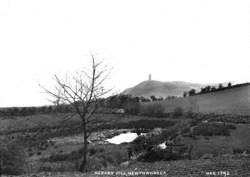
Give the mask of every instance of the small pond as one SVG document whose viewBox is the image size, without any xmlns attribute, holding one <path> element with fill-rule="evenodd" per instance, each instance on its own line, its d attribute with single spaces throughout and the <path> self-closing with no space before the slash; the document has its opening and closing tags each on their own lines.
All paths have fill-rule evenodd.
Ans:
<svg viewBox="0 0 250 177">
<path fill-rule="evenodd" d="M 148 133 L 139 132 L 139 133 L 132 130 L 127 129 L 121 129 L 119 130 L 113 130 L 98 132 L 93 133 L 89 139 L 90 144 L 91 143 L 104 144 L 108 143 L 115 144 L 129 143 L 134 141 L 138 136 L 144 136 Z M 84 142 L 83 139 L 83 134 L 78 134 L 78 135 L 62 137 L 57 137 L 49 139 L 48 141 L 54 142 L 56 144 L 81 144 Z"/>
<path fill-rule="evenodd" d="M 118 135 L 106 140 L 108 142 L 112 144 L 116 144 L 129 143 L 135 140 L 138 136 L 138 134 L 136 133 L 129 132 L 125 133 L 122 133 Z"/>
</svg>

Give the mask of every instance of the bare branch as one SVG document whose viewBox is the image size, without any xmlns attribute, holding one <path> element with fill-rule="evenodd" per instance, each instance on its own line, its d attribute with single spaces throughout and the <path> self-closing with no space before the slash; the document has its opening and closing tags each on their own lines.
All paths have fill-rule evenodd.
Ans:
<svg viewBox="0 0 250 177">
<path fill-rule="evenodd" d="M 76 115 L 79 115 L 81 119 L 81 126 L 83 131 L 84 137 L 84 148 L 87 148 L 87 139 L 90 135 L 92 131 L 97 129 L 103 125 L 107 122 L 94 116 L 98 108 L 99 104 L 98 102 L 100 98 L 111 91 L 111 89 L 108 90 L 104 89 L 103 85 L 104 81 L 108 78 L 109 74 L 107 66 L 103 66 L 103 61 L 97 63 L 93 54 L 91 54 L 92 65 L 91 68 L 91 72 L 89 73 L 85 71 L 78 72 L 74 75 L 70 75 L 70 77 L 66 76 L 65 80 L 63 80 L 56 75 L 55 76 L 55 84 L 54 91 L 42 87 L 42 89 L 54 99 L 56 99 L 57 106 L 62 103 L 65 104 L 65 103 L 70 104 L 67 106 L 72 106 L 73 110 L 72 115 L 65 118 L 65 122 Z M 84 154 L 84 164 L 86 161 L 86 151 Z M 85 166 L 81 164 L 81 169 Z"/>
</svg>

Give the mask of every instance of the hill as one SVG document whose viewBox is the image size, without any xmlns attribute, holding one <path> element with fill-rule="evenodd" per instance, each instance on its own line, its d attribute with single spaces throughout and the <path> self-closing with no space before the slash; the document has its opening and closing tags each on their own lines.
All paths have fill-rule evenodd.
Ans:
<svg viewBox="0 0 250 177">
<path fill-rule="evenodd" d="M 129 94 L 134 96 L 138 96 L 149 97 L 153 95 L 156 96 L 165 97 L 163 98 L 170 96 L 182 96 L 184 91 L 189 91 L 187 90 L 194 89 L 199 90 L 200 88 L 204 86 L 205 85 L 185 82 L 179 81 L 168 82 L 164 82 L 152 80 L 146 80 L 148 81 L 144 81 L 135 86 L 131 88 L 126 89 L 123 93 L 124 94 Z"/>
<path fill-rule="evenodd" d="M 250 85 L 246 85 L 244 86 L 231 88 L 229 89 L 219 91 L 203 94 L 192 96 L 191 96 L 184 98 L 169 99 L 160 102 L 164 107 L 166 112 L 171 112 L 178 107 L 180 107 L 185 111 L 190 111 L 204 113 L 210 113 L 229 114 L 233 114 L 250 115 Z M 147 103 L 150 104 L 155 104 L 153 103 Z"/>
</svg>

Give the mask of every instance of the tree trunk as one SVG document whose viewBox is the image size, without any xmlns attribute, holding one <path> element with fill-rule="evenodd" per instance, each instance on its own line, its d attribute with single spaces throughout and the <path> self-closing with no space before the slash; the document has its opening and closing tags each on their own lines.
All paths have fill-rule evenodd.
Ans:
<svg viewBox="0 0 250 177">
<path fill-rule="evenodd" d="M 83 128 L 84 132 L 83 130 L 84 134 L 84 142 L 83 155 L 82 153 L 83 158 L 81 163 L 80 166 L 80 170 L 79 168 L 80 172 L 86 172 L 87 171 L 86 167 L 87 163 L 87 143 L 88 145 L 86 132 L 86 128 L 85 124 Z"/>
</svg>

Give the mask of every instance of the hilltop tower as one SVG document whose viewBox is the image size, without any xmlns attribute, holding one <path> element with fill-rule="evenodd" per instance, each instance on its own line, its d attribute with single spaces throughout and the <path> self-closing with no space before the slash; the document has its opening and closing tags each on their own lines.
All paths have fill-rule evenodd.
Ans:
<svg viewBox="0 0 250 177">
<path fill-rule="evenodd" d="M 150 73 L 148 79 L 150 82 L 152 79 L 152 77 Z"/>
</svg>

